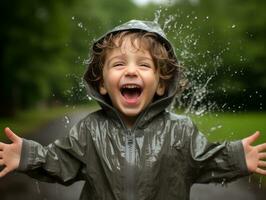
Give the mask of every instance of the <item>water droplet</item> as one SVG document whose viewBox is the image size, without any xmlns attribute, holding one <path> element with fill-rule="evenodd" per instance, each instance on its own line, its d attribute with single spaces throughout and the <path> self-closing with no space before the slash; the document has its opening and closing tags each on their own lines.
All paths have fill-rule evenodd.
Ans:
<svg viewBox="0 0 266 200">
<path fill-rule="evenodd" d="M 261 190 L 262 186 L 262 176 L 260 176 L 259 181 L 259 187 Z"/>
<path fill-rule="evenodd" d="M 213 171 L 211 173 L 212 178 L 213 177 L 215 176 L 215 175 Z"/>
<path fill-rule="evenodd" d="M 75 20 L 75 17 L 73 15 L 71 19 L 74 20 Z"/>
<path fill-rule="evenodd" d="M 83 25 L 80 21 L 78 24 L 78 27 L 83 28 Z"/>
<path fill-rule="evenodd" d="M 41 194 L 39 183 L 38 181 L 35 181 L 37 193 L 40 194 Z"/>
<path fill-rule="evenodd" d="M 235 28 L 237 26 L 234 24 L 230 27 Z"/>
<path fill-rule="evenodd" d="M 70 122 L 69 117 L 68 116 L 64 116 L 65 122 L 67 124 L 71 123 Z"/>
<path fill-rule="evenodd" d="M 202 116 L 205 111 L 205 109 L 201 109 L 203 110 L 198 110 L 194 113 L 197 114 L 195 115 Z"/>
<path fill-rule="evenodd" d="M 226 183 L 226 179 L 224 178 L 221 183 L 222 184 L 220 185 L 224 187 Z"/>
<path fill-rule="evenodd" d="M 161 14 L 161 10 L 157 10 L 155 11 L 154 20 L 152 20 L 156 23 L 159 23 L 160 16 Z"/>
</svg>

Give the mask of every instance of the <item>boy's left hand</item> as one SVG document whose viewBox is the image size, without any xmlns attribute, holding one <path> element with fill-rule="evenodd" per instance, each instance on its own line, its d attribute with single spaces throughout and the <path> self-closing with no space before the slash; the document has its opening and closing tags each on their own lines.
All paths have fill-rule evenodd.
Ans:
<svg viewBox="0 0 266 200">
<path fill-rule="evenodd" d="M 266 160 L 265 162 L 266 156 L 266 143 L 263 143 L 256 146 L 251 146 L 252 143 L 256 141 L 260 134 L 257 130 L 254 134 L 248 137 L 243 139 L 242 142 L 244 148 L 245 154 L 246 163 L 249 171 L 252 172 L 254 172 L 262 175 L 266 175 Z"/>
</svg>

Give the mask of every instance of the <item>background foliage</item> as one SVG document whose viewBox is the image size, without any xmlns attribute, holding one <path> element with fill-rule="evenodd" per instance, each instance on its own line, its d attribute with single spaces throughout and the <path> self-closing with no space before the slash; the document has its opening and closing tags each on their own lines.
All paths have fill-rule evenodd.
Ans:
<svg viewBox="0 0 266 200">
<path fill-rule="evenodd" d="M 220 106 L 227 104 L 223 109 L 265 111 L 266 80 L 265 58 L 265 1 L 253 0 L 242 1 L 238 0 L 178 0 L 160 5 L 151 3 L 141 6 L 129 0 L 120 0 L 110 1 L 100 0 L 94 1 L 82 0 L 78 1 L 68 0 L 47 1 L 35 0 L 16 0 L 12 1 L 2 0 L 0 4 L 0 48 L 1 100 L 0 113 L 1 117 L 13 116 L 19 110 L 26 109 L 41 105 L 80 103 L 88 101 L 80 80 L 85 69 L 90 47 L 93 40 L 114 26 L 133 18 L 147 20 L 158 20 L 167 33 L 171 41 L 175 44 L 177 55 L 182 63 L 193 72 L 189 74 L 192 80 L 196 80 L 198 84 L 204 84 L 209 77 L 213 77 L 209 86 L 212 92 L 208 94 L 208 98 L 215 100 Z"/>
</svg>

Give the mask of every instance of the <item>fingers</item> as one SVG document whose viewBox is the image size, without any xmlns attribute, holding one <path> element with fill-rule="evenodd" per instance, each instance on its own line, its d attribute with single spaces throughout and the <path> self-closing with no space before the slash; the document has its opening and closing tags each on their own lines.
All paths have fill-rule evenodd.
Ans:
<svg viewBox="0 0 266 200">
<path fill-rule="evenodd" d="M 250 136 L 246 138 L 245 137 L 245 141 L 249 144 L 251 144 L 256 141 L 260 134 L 259 131 L 256 131 L 255 133 Z"/>
<path fill-rule="evenodd" d="M 254 171 L 257 173 L 262 175 L 266 175 L 266 170 L 259 168 L 258 168 Z"/>
<path fill-rule="evenodd" d="M 266 161 L 259 161 L 258 166 L 261 167 L 266 167 Z"/>
<path fill-rule="evenodd" d="M 266 143 L 262 143 L 264 144 L 257 145 L 256 147 L 259 152 L 264 151 L 266 151 Z"/>
<path fill-rule="evenodd" d="M 10 172 L 10 171 L 6 166 L 0 173 L 0 178 L 1 178 Z"/>
<path fill-rule="evenodd" d="M 263 153 L 259 153 L 259 159 L 266 159 L 266 152 L 261 152 Z"/>
<path fill-rule="evenodd" d="M 5 127 L 5 132 L 7 137 L 13 142 L 14 142 L 18 141 L 19 137 L 14 133 L 10 130 L 11 129 L 7 127 L 6 129 Z"/>
</svg>

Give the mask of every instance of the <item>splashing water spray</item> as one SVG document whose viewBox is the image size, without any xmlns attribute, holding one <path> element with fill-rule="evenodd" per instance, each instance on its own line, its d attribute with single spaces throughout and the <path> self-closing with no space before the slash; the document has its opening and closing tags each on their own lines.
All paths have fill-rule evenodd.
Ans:
<svg viewBox="0 0 266 200">
<path fill-rule="evenodd" d="M 203 64 L 199 65 L 197 61 L 197 57 L 204 57 L 211 52 L 201 53 L 197 52 L 197 54 L 191 50 L 197 50 L 197 45 L 200 37 L 196 37 L 190 25 L 181 24 L 177 25 L 178 19 L 183 12 L 177 14 L 165 16 L 162 12 L 162 9 L 158 9 L 160 10 L 155 11 L 155 16 L 153 21 L 158 23 L 161 21 L 160 19 L 164 18 L 162 27 L 167 34 L 174 34 L 173 38 L 175 42 L 179 44 L 175 50 L 178 58 L 181 65 L 188 67 L 184 72 L 185 79 L 189 80 L 189 84 L 186 85 L 185 91 L 181 94 L 177 95 L 173 103 L 170 108 L 172 111 L 176 109 L 176 106 L 179 110 L 183 110 L 183 114 L 193 114 L 198 116 L 202 116 L 216 108 L 216 102 L 206 101 L 207 97 L 211 92 L 208 87 L 211 82 L 216 76 L 216 71 L 206 77 L 207 72 L 206 69 L 208 65 L 207 61 Z M 212 61 L 212 66 L 218 67 L 221 63 L 221 59 L 218 54 Z M 184 30 L 192 32 L 184 36 Z M 199 19 L 196 15 L 191 21 Z M 187 19 L 191 16 L 187 15 Z"/>
<path fill-rule="evenodd" d="M 192 29 L 192 24 L 201 18 L 192 13 L 189 15 L 184 16 L 190 20 L 185 24 L 184 22 L 180 23 L 181 16 L 185 14 L 179 11 L 176 14 L 170 15 L 165 14 L 168 8 L 160 9 L 156 10 L 154 14 L 154 22 L 161 24 L 165 33 L 173 36 L 169 38 L 172 39 L 178 44 L 175 50 L 180 63 L 185 68 L 184 75 L 185 78 L 188 82 L 184 91 L 176 96 L 172 104 L 169 108 L 170 111 L 176 111 L 198 118 L 196 119 L 202 118 L 205 114 L 218 119 L 216 123 L 210 127 L 206 134 L 207 136 L 211 133 L 214 133 L 223 127 L 222 123 L 218 120 L 219 114 L 217 113 L 222 113 L 226 110 L 236 113 L 237 109 L 242 110 L 245 108 L 245 104 L 228 106 L 224 103 L 221 107 L 213 100 L 209 100 L 209 96 L 214 93 L 210 86 L 212 86 L 212 81 L 218 77 L 220 68 L 223 67 L 223 71 L 232 77 L 239 75 L 243 75 L 243 68 L 238 71 L 234 71 L 228 66 L 225 70 L 222 57 L 225 53 L 229 52 L 231 43 L 229 42 L 225 44 L 215 56 L 210 50 L 200 51 L 197 46 L 200 42 L 200 36 L 194 33 L 195 25 Z M 262 175 L 259 178 L 259 183 L 258 187 L 262 189 Z M 209 15 L 202 19 L 203 23 L 211 19 Z M 262 94 L 255 90 L 254 94 L 262 99 Z M 227 89 L 231 88 L 222 87 L 222 92 L 226 95 Z M 234 131 L 228 134 L 228 139 L 232 138 Z M 234 24 L 228 28 L 235 29 L 238 27 Z M 241 62 L 246 61 L 241 54 L 240 59 Z M 259 104 L 261 112 L 263 104 L 261 101 Z M 222 186 L 226 186 L 224 179 L 221 183 Z M 215 34 L 212 30 L 207 34 L 209 35 Z M 250 94 L 248 98 L 252 99 L 254 95 Z M 207 69 L 211 66 L 212 68 L 211 72 Z M 248 182 L 251 183 L 251 177 L 249 177 Z M 245 88 L 242 92 L 246 92 Z"/>
</svg>

